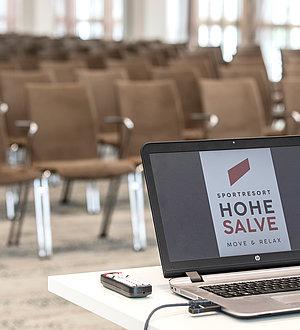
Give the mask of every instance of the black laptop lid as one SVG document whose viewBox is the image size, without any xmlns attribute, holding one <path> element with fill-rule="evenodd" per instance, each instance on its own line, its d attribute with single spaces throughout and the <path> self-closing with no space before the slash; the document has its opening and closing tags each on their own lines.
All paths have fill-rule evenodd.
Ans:
<svg viewBox="0 0 300 330">
<path fill-rule="evenodd" d="M 153 217 L 164 275 L 169 277 L 180 276 L 189 271 L 197 271 L 201 274 L 294 265 L 298 265 L 300 258 L 300 137 L 278 137 L 270 138 L 181 142 L 149 143 L 142 148 L 142 157 Z"/>
</svg>

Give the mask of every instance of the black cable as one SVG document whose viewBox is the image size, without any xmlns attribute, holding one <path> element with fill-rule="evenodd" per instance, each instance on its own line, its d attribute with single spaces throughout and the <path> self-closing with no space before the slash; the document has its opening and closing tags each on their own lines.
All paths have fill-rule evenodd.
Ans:
<svg viewBox="0 0 300 330">
<path fill-rule="evenodd" d="M 159 306 L 152 311 L 148 316 L 144 326 L 144 330 L 147 330 L 149 325 L 150 320 L 154 313 L 159 310 L 164 308 L 175 307 L 190 306 L 190 302 L 186 303 L 182 303 L 172 304 L 167 304 Z"/>
</svg>

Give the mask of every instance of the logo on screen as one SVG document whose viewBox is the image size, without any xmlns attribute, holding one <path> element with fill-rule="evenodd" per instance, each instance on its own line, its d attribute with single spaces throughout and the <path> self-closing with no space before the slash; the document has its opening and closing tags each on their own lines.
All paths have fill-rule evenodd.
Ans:
<svg viewBox="0 0 300 330">
<path fill-rule="evenodd" d="M 250 171 L 250 167 L 249 160 L 247 157 L 246 159 L 242 161 L 233 167 L 228 170 L 228 174 L 229 180 L 231 186 L 233 185 L 239 180 L 248 172 Z"/>
</svg>

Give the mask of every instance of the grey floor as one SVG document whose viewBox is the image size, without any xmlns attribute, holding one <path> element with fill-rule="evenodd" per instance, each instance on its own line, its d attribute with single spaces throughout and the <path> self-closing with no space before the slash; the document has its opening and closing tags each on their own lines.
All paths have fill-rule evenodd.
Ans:
<svg viewBox="0 0 300 330">
<path fill-rule="evenodd" d="M 132 250 L 130 217 L 126 180 L 122 185 L 117 209 L 114 215 L 109 237 L 103 241 L 96 238 L 102 215 L 88 215 L 85 210 L 84 193 L 84 183 L 76 183 L 73 190 L 72 203 L 68 206 L 61 206 L 58 202 L 61 186 L 50 188 L 51 197 L 52 221 L 54 248 L 54 256 L 49 260 L 42 260 L 37 259 L 35 222 L 34 215 L 32 190 L 30 194 L 29 207 L 25 221 L 22 240 L 19 247 L 8 248 L 5 243 L 10 223 L 4 219 L 5 212 L 4 205 L 4 190 L 0 188 L 0 329 L 112 329 L 119 329 L 117 326 L 47 292 L 47 275 L 73 273 L 155 265 L 159 264 L 159 260 L 152 222 L 146 201 L 146 209 L 148 241 L 148 247 L 146 251 L 137 253 Z M 101 194 L 104 200 L 107 186 L 105 182 L 100 183 Z"/>
</svg>

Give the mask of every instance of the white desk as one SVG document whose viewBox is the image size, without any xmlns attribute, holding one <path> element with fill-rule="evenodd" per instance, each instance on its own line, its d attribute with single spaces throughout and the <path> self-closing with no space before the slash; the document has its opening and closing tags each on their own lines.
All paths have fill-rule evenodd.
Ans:
<svg viewBox="0 0 300 330">
<path fill-rule="evenodd" d="M 148 298 L 131 299 L 104 288 L 100 282 L 100 273 L 84 273 L 56 276 L 49 276 L 48 281 L 48 290 L 57 295 L 124 328 L 130 329 L 142 329 L 145 321 L 149 313 L 156 307 L 162 304 L 183 302 L 184 299 L 173 294 L 169 289 L 168 280 L 164 279 L 160 267 L 147 267 L 124 270 L 120 270 L 146 282 L 150 282 L 153 287 L 153 292 Z M 164 309 L 155 313 L 151 320 L 149 329 L 153 330 L 162 329 L 185 329 L 190 330 L 194 329 L 209 330 L 244 330 L 253 329 L 257 330 L 261 329 L 266 330 L 300 330 L 300 313 L 288 315 L 248 320 L 241 320 L 230 317 L 221 313 L 212 315 L 191 316 L 187 311 L 187 307 L 179 307 Z"/>
</svg>

